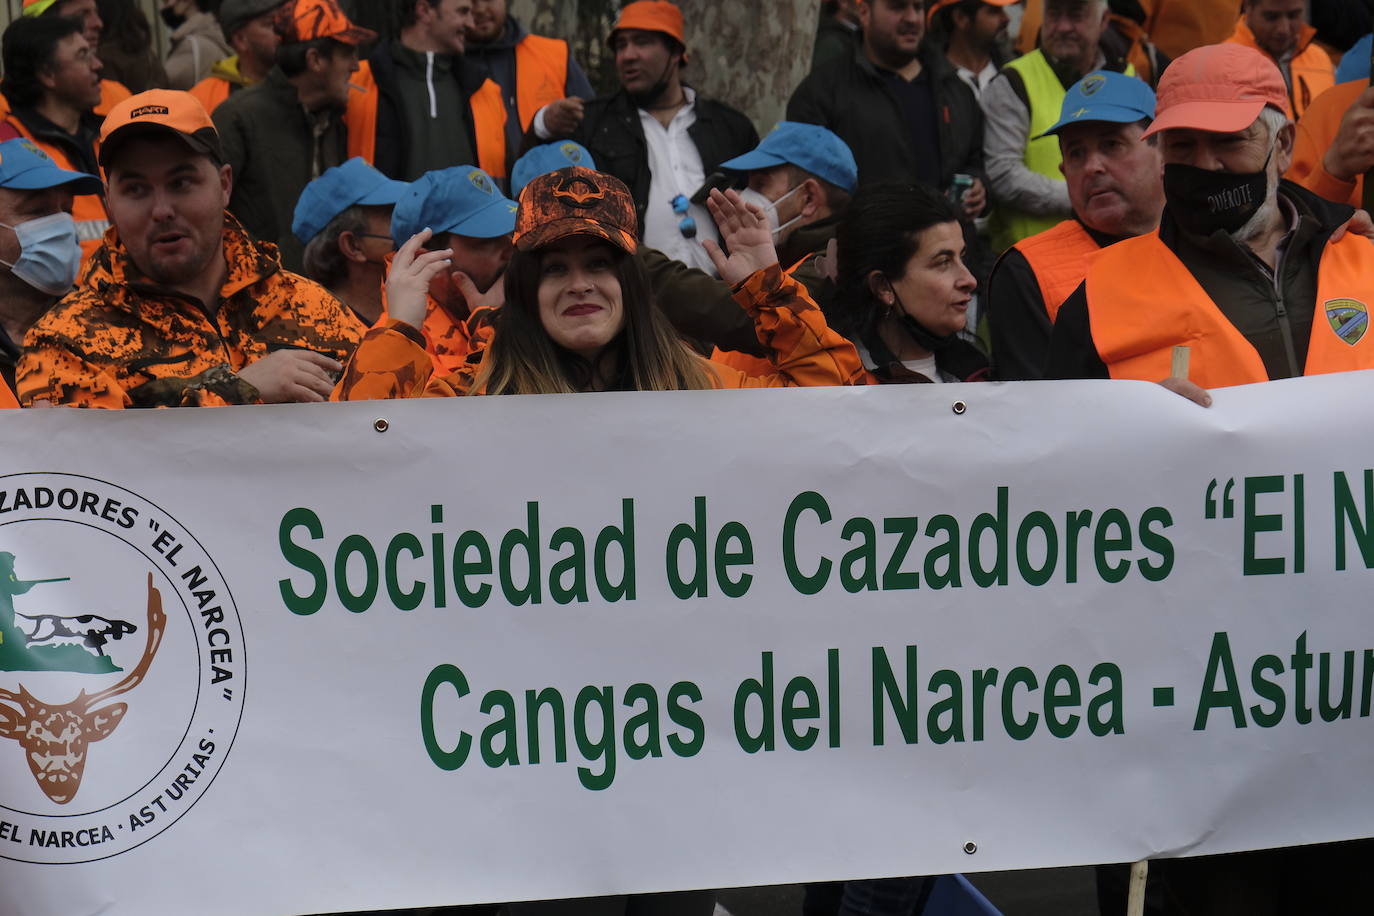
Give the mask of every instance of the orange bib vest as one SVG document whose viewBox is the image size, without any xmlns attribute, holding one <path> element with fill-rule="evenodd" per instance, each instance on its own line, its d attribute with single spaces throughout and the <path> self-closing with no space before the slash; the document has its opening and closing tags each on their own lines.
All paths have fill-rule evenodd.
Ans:
<svg viewBox="0 0 1374 916">
<path fill-rule="evenodd" d="M 1182 344 L 1191 348 L 1190 380 L 1207 389 L 1265 381 L 1270 378 L 1257 351 L 1228 320 L 1180 260 L 1159 240 L 1158 231 L 1104 248 L 1090 268 L 1086 280 L 1087 303 L 1093 341 L 1112 378 L 1158 381 L 1171 375 L 1172 347 Z M 1374 302 L 1374 246 L 1361 236 L 1349 236 L 1325 248 L 1319 265 L 1317 292 L 1304 376 L 1374 368 L 1374 334 L 1369 333 L 1369 305 Z"/>
<path fill-rule="evenodd" d="M 1335 85 L 1334 65 L 1327 52 L 1314 42 L 1316 31 L 1311 25 L 1304 25 L 1298 41 L 1299 50 L 1289 62 L 1289 96 L 1292 109 L 1290 113 L 1293 120 L 1299 119 L 1314 99 Z M 1237 24 L 1234 32 L 1227 40 L 1259 51 L 1272 59 L 1258 44 L 1253 33 L 1242 18 Z"/>
<path fill-rule="evenodd" d="M 527 130 L 539 109 L 566 96 L 568 46 L 563 40 L 534 35 L 528 35 L 515 46 L 517 110 L 522 131 Z"/>
<path fill-rule="evenodd" d="M 1091 261 L 1102 249 L 1077 220 L 1072 219 L 1062 222 L 1050 229 L 1017 242 L 1013 247 L 1024 256 L 1036 277 L 1044 304 L 1051 323 L 1055 321 L 1060 307 L 1082 282 Z"/>
<path fill-rule="evenodd" d="M 492 177 L 505 178 L 507 174 L 505 132 L 506 113 L 499 86 L 488 78 L 469 99 L 474 128 L 478 165 Z M 377 132 L 377 116 L 380 92 L 368 61 L 362 61 L 351 82 L 363 91 L 351 91 L 344 118 L 347 128 L 349 157 L 360 156 L 370 164 L 375 163 Z"/>
<path fill-rule="evenodd" d="M 202 105 L 208 113 L 212 114 L 217 107 L 230 96 L 232 87 L 229 81 L 220 77 L 210 76 L 195 84 L 189 91 Z"/>
</svg>

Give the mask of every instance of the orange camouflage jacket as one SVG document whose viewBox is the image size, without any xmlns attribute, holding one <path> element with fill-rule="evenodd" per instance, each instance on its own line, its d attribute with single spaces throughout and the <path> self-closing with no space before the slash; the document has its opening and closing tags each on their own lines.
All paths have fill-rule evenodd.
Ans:
<svg viewBox="0 0 1374 916">
<path fill-rule="evenodd" d="M 229 271 L 216 308 L 210 309 L 195 299 L 154 284 L 136 269 L 112 227 L 75 290 L 45 314 L 27 333 L 16 375 L 16 392 L 24 406 L 43 399 L 58 405 L 98 408 L 208 406 L 261 402 L 257 390 L 234 373 L 280 348 L 309 349 L 345 362 L 366 328 L 346 307 L 316 283 L 281 269 L 276 245 L 254 241 L 228 212 L 222 239 Z"/>
<path fill-rule="evenodd" d="M 798 282 L 775 264 L 751 275 L 735 289 L 734 298 L 753 317 L 758 338 L 772 356 L 773 372 L 755 376 L 726 365 L 703 360 L 715 388 L 746 388 L 867 384 L 867 375 L 854 345 L 829 328 L 822 313 Z M 425 349 L 425 338 L 416 328 L 389 318 L 370 329 L 348 363 L 332 397 L 335 401 L 484 394 L 472 389 L 491 334 L 474 334 L 475 351 L 459 369 L 446 375 L 436 376 L 431 356 Z"/>
</svg>

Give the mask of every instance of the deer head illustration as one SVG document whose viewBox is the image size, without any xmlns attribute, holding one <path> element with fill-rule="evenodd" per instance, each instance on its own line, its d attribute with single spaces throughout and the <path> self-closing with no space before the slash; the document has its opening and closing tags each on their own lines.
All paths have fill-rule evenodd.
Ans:
<svg viewBox="0 0 1374 916">
<path fill-rule="evenodd" d="M 56 804 L 66 804 L 75 797 L 83 776 L 89 745 L 109 736 L 119 724 L 128 708 L 124 702 L 101 705 L 112 698 L 130 691 L 144 679 L 164 635 L 166 620 L 160 593 L 153 585 L 153 574 L 149 573 L 147 581 L 148 590 L 146 643 L 141 659 L 132 671 L 116 684 L 91 695 L 82 689 L 74 700 L 65 704 L 48 703 L 37 699 L 22 684 L 17 692 L 0 688 L 0 737 L 16 739 L 22 747 L 32 773 L 43 793 Z"/>
</svg>

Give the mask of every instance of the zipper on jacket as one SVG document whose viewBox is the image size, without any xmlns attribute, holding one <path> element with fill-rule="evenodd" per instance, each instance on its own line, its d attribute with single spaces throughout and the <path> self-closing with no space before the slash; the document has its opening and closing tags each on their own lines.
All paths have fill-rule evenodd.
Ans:
<svg viewBox="0 0 1374 916">
<path fill-rule="evenodd" d="M 426 81 L 429 98 L 430 114 L 431 119 L 437 119 L 437 102 L 435 90 L 433 82 L 433 72 L 435 52 L 426 52 Z"/>
<path fill-rule="evenodd" d="M 1281 291 L 1275 286 L 1273 299 L 1275 314 L 1278 319 L 1290 372 L 1290 377 L 1298 377 L 1304 374 L 1302 368 L 1297 365 L 1296 351 L 1289 314 L 1284 303 Z"/>
</svg>

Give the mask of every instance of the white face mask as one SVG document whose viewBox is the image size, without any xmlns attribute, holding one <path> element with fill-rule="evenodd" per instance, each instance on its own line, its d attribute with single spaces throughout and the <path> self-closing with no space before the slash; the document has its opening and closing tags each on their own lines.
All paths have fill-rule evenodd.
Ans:
<svg viewBox="0 0 1374 916">
<path fill-rule="evenodd" d="M 800 213 L 786 223 L 779 225 L 779 217 L 777 211 L 777 205 L 794 194 L 801 188 L 800 184 L 787 191 L 775 201 L 768 198 L 760 192 L 753 189 L 746 189 L 739 192 L 742 202 L 758 206 L 764 213 L 769 222 L 773 238 L 776 243 L 781 232 L 799 221 L 803 217 Z"/>
<path fill-rule="evenodd" d="M 82 252 L 77 239 L 75 223 L 71 213 L 61 212 L 12 225 L 0 223 L 0 227 L 8 228 L 15 232 L 20 246 L 20 255 L 14 263 L 0 262 L 11 269 L 14 275 L 39 291 L 55 296 L 65 295 L 73 286 L 80 267 Z"/>
</svg>

